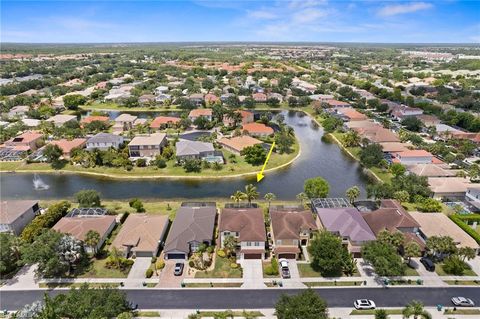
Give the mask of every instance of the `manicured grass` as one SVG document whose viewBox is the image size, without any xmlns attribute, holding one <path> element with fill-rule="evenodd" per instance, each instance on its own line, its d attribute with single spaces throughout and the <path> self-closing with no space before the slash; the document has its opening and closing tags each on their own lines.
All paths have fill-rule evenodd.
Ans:
<svg viewBox="0 0 480 319">
<path fill-rule="evenodd" d="M 444 282 L 448 284 L 449 285 L 480 285 L 480 281 L 466 280 L 445 280 Z"/>
<path fill-rule="evenodd" d="M 25 163 L 22 161 L 15 161 L 13 162 L 0 162 L 0 170 L 3 171 L 13 171 L 17 169 Z"/>
<path fill-rule="evenodd" d="M 108 258 L 101 259 L 97 259 L 93 258 L 87 267 L 83 270 L 81 272 L 77 277 L 82 278 L 126 278 L 128 274 L 129 270 L 121 271 L 117 269 L 110 269 L 105 267 L 106 262 Z"/>
<path fill-rule="evenodd" d="M 393 175 L 386 170 L 376 167 L 371 167 L 370 170 L 379 178 L 385 183 L 389 183 L 391 180 L 393 176 Z"/>
<path fill-rule="evenodd" d="M 451 309 L 446 309 L 444 312 L 444 314 L 449 314 L 449 315 L 453 314 L 470 315 L 480 315 L 480 309 L 468 309 L 458 308 L 455 310 Z"/>
<path fill-rule="evenodd" d="M 226 258 L 222 258 L 218 256 L 215 256 L 215 260 L 214 269 L 210 271 L 199 271 L 195 273 L 195 278 L 242 278 L 242 272 L 240 266 L 235 269 L 230 267 L 231 261 Z"/>
<path fill-rule="evenodd" d="M 222 318 L 227 314 L 236 317 L 246 317 L 244 316 L 251 317 L 264 317 L 264 314 L 258 311 L 225 311 L 221 312 L 209 311 L 200 311 L 199 314 L 201 317 L 205 317 Z"/>
<path fill-rule="evenodd" d="M 358 310 L 354 309 L 350 314 L 351 315 L 374 315 L 376 310 L 375 309 L 363 310 Z M 388 315 L 401 315 L 402 313 L 402 309 L 385 309 Z"/>
<path fill-rule="evenodd" d="M 408 211 L 419 211 L 417 204 L 414 203 L 402 202 L 402 206 Z M 453 212 L 449 207 L 442 203 L 441 202 L 442 207 L 442 211 L 441 212 L 448 215 L 452 214 Z"/>
<path fill-rule="evenodd" d="M 233 288 L 235 287 L 239 287 L 243 284 L 241 283 L 187 283 L 186 282 L 185 287 L 190 288 L 207 288 L 214 287 L 212 288 L 219 287 L 229 287 Z"/>
<path fill-rule="evenodd" d="M 86 283 L 40 283 L 39 286 L 41 288 L 47 288 L 51 289 L 56 288 L 77 288 L 81 287 Z M 91 288 L 101 288 L 105 287 L 110 288 L 117 288 L 121 285 L 118 283 L 88 283 L 88 287 Z"/>
<path fill-rule="evenodd" d="M 297 263 L 297 266 L 299 271 L 300 277 L 322 277 L 320 273 L 320 272 L 314 270 L 309 263 Z M 355 277 L 359 276 L 358 270 L 356 269 L 353 275 L 348 277 Z M 348 276 L 342 275 L 342 277 L 346 277 Z"/>
<path fill-rule="evenodd" d="M 271 262 L 267 261 L 263 261 L 262 263 L 263 273 L 263 277 L 266 278 L 279 278 L 281 274 L 271 275 L 266 274 L 266 268 L 270 266 L 271 264 Z"/>
<path fill-rule="evenodd" d="M 451 274 L 447 274 L 443 269 L 442 264 L 435 264 L 435 272 L 440 276 L 452 276 Z M 463 276 L 477 276 L 477 275 L 473 270 L 469 269 L 468 269 L 464 271 Z"/>
<path fill-rule="evenodd" d="M 101 109 L 110 110 L 120 111 L 133 112 L 144 112 L 153 111 L 171 110 L 175 110 L 177 109 L 173 106 L 169 109 L 164 109 L 166 108 L 161 106 L 155 107 L 140 107 L 130 108 L 122 106 L 116 103 L 110 102 L 106 102 L 108 103 L 94 103 L 81 106 L 80 108 L 86 110 L 103 110 Z"/>
<path fill-rule="evenodd" d="M 407 266 L 405 273 L 405 276 L 417 276 L 419 275 L 417 271 L 415 270 L 417 269 L 412 268 Z"/>
<path fill-rule="evenodd" d="M 308 287 L 314 287 L 333 286 L 361 286 L 363 283 L 363 281 L 339 281 L 333 282 L 335 281 L 327 281 L 325 282 L 302 282 Z"/>
<path fill-rule="evenodd" d="M 136 317 L 160 317 L 160 313 L 156 311 L 136 311 L 135 314 Z"/>
</svg>

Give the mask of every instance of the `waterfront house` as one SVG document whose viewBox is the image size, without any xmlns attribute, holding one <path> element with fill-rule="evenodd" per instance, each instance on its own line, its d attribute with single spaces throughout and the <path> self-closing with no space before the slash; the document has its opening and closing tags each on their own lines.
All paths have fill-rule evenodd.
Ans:
<svg viewBox="0 0 480 319">
<path fill-rule="evenodd" d="M 26 225 L 30 223 L 40 211 L 38 201 L 32 200 L 2 200 L 0 204 L 0 233 L 5 233 L 3 232 L 11 233 L 18 236 L 21 234 Z"/>
<path fill-rule="evenodd" d="M 188 118 L 193 122 L 198 118 L 201 117 L 203 117 L 206 118 L 209 122 L 210 120 L 211 122 L 213 113 L 212 114 L 212 109 L 194 109 L 190 111 Z"/>
<path fill-rule="evenodd" d="M 242 125 L 254 122 L 254 116 L 253 112 L 242 110 L 239 110 L 235 111 L 235 113 L 240 114 L 242 121 L 241 119 L 241 123 Z M 234 121 L 233 120 L 228 114 L 225 114 L 223 117 L 223 121 L 224 125 L 228 126 L 232 126 L 234 125 Z"/>
<path fill-rule="evenodd" d="M 182 140 L 177 142 L 175 146 L 176 150 L 176 156 L 178 161 L 182 162 L 188 159 L 202 159 L 206 157 L 213 156 L 215 155 L 215 150 L 213 144 L 208 142 L 192 141 L 186 140 Z"/>
<path fill-rule="evenodd" d="M 86 145 L 87 139 L 83 138 L 75 138 L 71 140 L 64 139 L 56 140 L 49 142 L 49 144 L 56 145 L 61 149 L 63 153 L 63 157 L 67 159 L 70 158 L 72 150 L 77 149 L 81 149 L 85 147 Z"/>
<path fill-rule="evenodd" d="M 424 150 L 418 149 L 420 150 L 408 150 L 400 152 L 392 153 L 393 159 L 392 161 L 396 163 L 400 163 L 404 165 L 423 164 L 428 164 L 433 162 L 434 156 L 429 152 Z"/>
<path fill-rule="evenodd" d="M 261 123 L 257 123 L 253 122 L 255 123 L 248 123 L 243 125 L 242 127 L 242 131 L 245 132 L 250 135 L 254 136 L 265 137 L 273 134 L 274 130 L 272 128 Z"/>
<path fill-rule="evenodd" d="M 454 200 L 463 199 L 465 196 L 469 182 L 467 179 L 459 177 L 451 177 L 447 178 L 443 177 L 429 177 L 428 180 L 429 187 L 433 194 L 432 193 L 433 198 L 440 199 L 447 199 Z"/>
<path fill-rule="evenodd" d="M 2 145 L 0 147 L 4 147 L 16 151 L 33 151 L 37 150 L 43 139 L 43 135 L 40 133 L 32 131 L 28 131 L 15 137 L 8 140 Z"/>
<path fill-rule="evenodd" d="M 114 120 L 115 124 L 114 128 L 120 132 L 131 130 L 134 126 L 135 121 L 137 120 L 137 116 L 132 115 L 125 113 L 124 113 L 120 115 Z"/>
<path fill-rule="evenodd" d="M 243 136 L 234 137 L 230 138 L 222 138 L 218 141 L 220 145 L 226 149 L 227 150 L 239 156 L 241 152 L 244 148 L 252 146 L 259 144 L 262 144 L 262 141 L 244 134 Z"/>
<path fill-rule="evenodd" d="M 166 133 L 155 133 L 147 135 L 138 135 L 133 138 L 128 145 L 130 157 L 145 157 L 152 158 L 162 153 L 163 147 L 167 145 Z"/>
<path fill-rule="evenodd" d="M 154 129 L 155 130 L 164 129 L 168 127 L 172 127 L 176 126 L 180 122 L 180 118 L 176 117 L 164 116 L 157 116 L 150 124 L 150 128 Z"/>
<path fill-rule="evenodd" d="M 58 114 L 46 120 L 47 122 L 51 122 L 57 127 L 58 127 L 62 126 L 68 122 L 75 121 L 77 120 L 77 117 L 73 115 Z"/>
<path fill-rule="evenodd" d="M 110 148 L 113 148 L 118 149 L 124 141 L 124 138 L 121 136 L 113 134 L 101 132 L 102 133 L 98 133 L 94 136 L 88 139 L 86 143 L 86 149 L 89 150 L 97 149 L 102 150 L 106 150 Z"/>
</svg>

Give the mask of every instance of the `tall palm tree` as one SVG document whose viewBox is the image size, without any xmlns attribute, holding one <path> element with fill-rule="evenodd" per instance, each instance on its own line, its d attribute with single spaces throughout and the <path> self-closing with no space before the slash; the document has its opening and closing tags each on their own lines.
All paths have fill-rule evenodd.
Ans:
<svg viewBox="0 0 480 319">
<path fill-rule="evenodd" d="M 268 200 L 268 207 L 270 210 L 271 201 L 275 200 L 276 199 L 276 195 L 273 193 L 266 193 L 264 196 L 264 198 L 267 202 Z"/>
<path fill-rule="evenodd" d="M 246 198 L 250 207 L 252 200 L 253 200 L 257 199 L 259 197 L 259 193 L 257 191 L 257 187 L 252 184 L 249 184 L 245 186 L 245 192 Z"/>
<path fill-rule="evenodd" d="M 111 249 L 109 256 L 110 256 L 112 260 L 115 264 L 118 270 L 119 268 L 120 270 L 121 263 L 121 259 L 122 255 L 119 249 L 113 246 Z"/>
<path fill-rule="evenodd" d="M 353 203 L 360 195 L 360 190 L 358 186 L 354 186 L 346 190 L 346 195 L 349 199 L 350 203 Z"/>
<path fill-rule="evenodd" d="M 296 199 L 300 201 L 303 204 L 301 205 L 305 205 L 306 201 L 307 203 L 309 199 L 307 195 L 303 192 L 300 193 L 296 195 Z"/>
<path fill-rule="evenodd" d="M 230 197 L 234 202 L 238 204 L 241 201 L 245 199 L 246 199 L 246 194 L 242 192 L 237 190 L 235 193 L 230 196 Z"/>
<path fill-rule="evenodd" d="M 96 254 L 97 252 L 96 248 L 98 244 L 100 241 L 100 235 L 97 231 L 93 230 L 90 230 L 86 233 L 84 243 L 93 248 L 93 253 Z"/>
<path fill-rule="evenodd" d="M 406 318 L 410 318 L 412 315 L 414 319 L 420 318 L 425 319 L 430 319 L 432 318 L 431 314 L 424 309 L 424 304 L 419 301 L 414 300 L 408 304 L 407 305 L 402 311 L 403 316 Z"/>
</svg>

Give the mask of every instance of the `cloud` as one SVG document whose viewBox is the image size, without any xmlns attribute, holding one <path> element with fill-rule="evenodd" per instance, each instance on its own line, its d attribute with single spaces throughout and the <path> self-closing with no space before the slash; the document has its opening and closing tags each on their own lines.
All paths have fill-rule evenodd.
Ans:
<svg viewBox="0 0 480 319">
<path fill-rule="evenodd" d="M 299 23 L 301 24 L 314 22 L 315 21 L 322 17 L 326 16 L 327 12 L 322 10 L 316 9 L 306 9 L 308 10 L 303 10 L 294 14 L 291 20 L 295 23 Z"/>
<path fill-rule="evenodd" d="M 328 2 L 325 0 L 292 0 L 290 1 L 289 2 L 288 7 L 292 9 L 300 9 L 314 7 L 325 4 Z"/>
<path fill-rule="evenodd" d="M 64 28 L 76 31 L 88 31 L 98 29 L 112 29 L 118 26 L 110 23 L 100 22 L 93 20 L 81 18 L 71 17 L 56 17 L 48 20 Z"/>
<path fill-rule="evenodd" d="M 378 15 L 385 17 L 391 16 L 408 13 L 411 13 L 432 8 L 433 6 L 432 4 L 424 2 L 413 2 L 413 3 L 394 5 L 389 5 L 385 6 L 378 11 Z"/>
<path fill-rule="evenodd" d="M 275 19 L 278 17 L 277 14 L 273 13 L 272 11 L 262 10 L 258 10 L 256 11 L 249 11 L 247 14 L 248 17 L 255 19 L 259 19 L 268 20 Z"/>
</svg>

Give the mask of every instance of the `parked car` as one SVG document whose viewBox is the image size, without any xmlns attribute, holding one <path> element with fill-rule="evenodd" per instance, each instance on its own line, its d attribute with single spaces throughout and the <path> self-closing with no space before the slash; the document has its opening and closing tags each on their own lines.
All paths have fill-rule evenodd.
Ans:
<svg viewBox="0 0 480 319">
<path fill-rule="evenodd" d="M 355 309 L 360 310 L 371 309 L 375 309 L 376 307 L 374 301 L 365 299 L 355 300 L 354 305 Z"/>
<path fill-rule="evenodd" d="M 454 297 L 451 299 L 452 303 L 456 306 L 468 307 L 472 307 L 476 305 L 475 304 L 470 298 L 460 297 L 460 296 L 458 297 Z"/>
<path fill-rule="evenodd" d="M 279 261 L 279 264 L 281 271 L 282 278 L 291 278 L 291 276 L 288 265 L 288 260 L 283 258 L 282 257 Z"/>
<path fill-rule="evenodd" d="M 182 275 L 184 267 L 184 263 L 176 263 L 175 266 L 174 270 L 174 274 L 175 276 L 179 276 Z"/>
<path fill-rule="evenodd" d="M 420 261 L 424 266 L 426 269 L 426 270 L 431 272 L 435 271 L 435 265 L 432 260 L 426 257 L 422 257 L 420 260 Z"/>
</svg>

